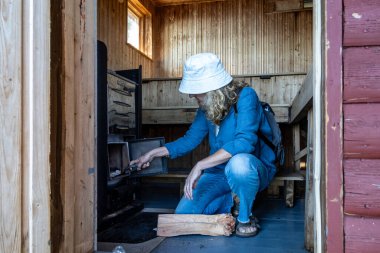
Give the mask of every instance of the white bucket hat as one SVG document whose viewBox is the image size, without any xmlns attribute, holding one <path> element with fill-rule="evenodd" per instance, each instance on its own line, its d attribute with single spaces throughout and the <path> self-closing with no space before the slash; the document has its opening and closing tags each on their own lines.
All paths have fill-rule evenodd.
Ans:
<svg viewBox="0 0 380 253">
<path fill-rule="evenodd" d="M 179 89 L 180 93 L 193 94 L 200 94 L 204 93 L 221 88 L 228 84 L 232 81 L 231 74 L 227 73 L 220 59 L 215 55 L 211 53 L 202 53 L 191 56 L 185 63 L 183 69 L 183 77 Z"/>
</svg>

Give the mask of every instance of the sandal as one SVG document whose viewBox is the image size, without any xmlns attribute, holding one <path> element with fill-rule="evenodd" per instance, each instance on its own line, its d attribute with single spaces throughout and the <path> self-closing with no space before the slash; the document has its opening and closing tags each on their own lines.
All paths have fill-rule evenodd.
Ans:
<svg viewBox="0 0 380 253">
<path fill-rule="evenodd" d="M 241 237 L 251 237 L 255 236 L 259 232 L 260 226 L 258 223 L 258 219 L 255 217 L 251 217 L 249 222 L 245 223 L 242 223 L 237 221 L 236 229 L 235 230 L 236 236 Z"/>
</svg>

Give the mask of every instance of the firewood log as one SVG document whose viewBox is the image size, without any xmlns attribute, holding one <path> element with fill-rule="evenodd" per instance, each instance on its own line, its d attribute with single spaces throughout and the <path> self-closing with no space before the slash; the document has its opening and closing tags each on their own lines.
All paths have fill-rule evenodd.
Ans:
<svg viewBox="0 0 380 253">
<path fill-rule="evenodd" d="M 235 220 L 231 214 L 206 215 L 178 214 L 160 214 L 158 218 L 157 236 L 163 236 L 168 237 L 182 235 L 197 234 L 214 236 L 218 236 L 223 235 L 227 236 L 231 235 L 234 230 L 235 226 Z"/>
</svg>

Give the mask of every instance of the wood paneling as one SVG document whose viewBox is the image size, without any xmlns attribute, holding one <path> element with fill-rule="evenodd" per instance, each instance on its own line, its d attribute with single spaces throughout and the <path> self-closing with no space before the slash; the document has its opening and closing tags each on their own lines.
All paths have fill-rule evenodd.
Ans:
<svg viewBox="0 0 380 253">
<path fill-rule="evenodd" d="M 191 99 L 187 94 L 183 94 L 178 91 L 180 80 L 155 80 L 157 81 L 144 82 L 142 91 L 143 124 L 187 124 L 191 123 L 195 115 L 195 110 L 198 106 L 194 99 Z M 255 89 L 260 99 L 271 104 L 278 122 L 289 122 L 289 108 L 303 81 L 306 75 L 290 75 L 288 76 L 274 76 L 268 79 L 261 79 L 258 77 L 238 77 L 234 79 L 248 82 Z"/>
<path fill-rule="evenodd" d="M 380 172 L 379 168 L 380 160 L 376 159 L 371 160 L 365 159 L 349 159 L 344 161 L 345 197 L 345 207 L 344 212 L 351 215 L 376 216 L 380 216 Z"/>
<path fill-rule="evenodd" d="M 142 123 L 145 124 L 191 124 L 195 118 L 196 112 L 196 107 L 186 108 L 161 107 L 157 108 L 147 108 L 143 109 Z M 289 123 L 289 107 L 286 105 L 271 105 L 272 108 L 275 114 L 275 118 L 278 123 Z"/>
<path fill-rule="evenodd" d="M 50 191 L 50 175 L 51 165 L 49 160 L 50 156 L 50 129 L 51 125 L 50 104 L 50 29 L 50 4 L 45 1 L 24 1 L 23 12 L 23 48 L 23 94 L 21 98 L 23 102 L 23 128 L 22 132 L 23 138 L 22 148 L 23 156 L 23 172 L 22 176 L 23 180 L 23 207 L 22 214 L 23 222 L 23 251 L 27 250 L 30 252 L 51 252 L 50 234 L 51 226 L 50 218 L 51 212 Z M 36 28 L 31 31 L 30 26 Z M 24 228 L 27 227 L 27 232 Z"/>
<path fill-rule="evenodd" d="M 0 199 L 1 203 L 0 208 L 0 252 L 22 252 L 21 244 L 22 238 L 22 168 L 22 86 L 22 1 L 14 1 L 0 0 L 0 52 L 2 56 L 0 63 L 0 137 L 0 152 L 1 156 L 0 163 Z"/>
<path fill-rule="evenodd" d="M 51 252 L 50 235 L 50 165 L 49 161 L 50 147 L 50 47 L 50 4 L 46 1 L 14 1 L 0 0 L 0 53 L 2 57 L 0 63 L 0 183 L 0 252 L 37 252 L 46 253 Z"/>
<path fill-rule="evenodd" d="M 236 77 L 233 79 L 240 81 L 245 81 L 253 87 L 261 100 L 271 104 L 282 104 L 290 106 L 294 98 L 298 92 L 306 76 L 307 75 L 290 75 L 286 76 L 274 76 L 268 79 L 260 79 L 260 77 Z M 143 108 L 171 106 L 197 106 L 196 102 L 187 95 L 179 92 L 178 89 L 180 84 L 180 80 L 158 80 L 156 81 L 148 81 L 144 83 L 142 88 Z"/>
<path fill-rule="evenodd" d="M 114 70 L 119 70 L 137 68 L 142 64 L 143 76 L 145 78 L 152 77 L 153 67 L 153 63 L 151 59 L 127 43 L 127 21 L 128 1 L 104 0 L 98 0 L 98 7 L 97 11 L 98 19 L 97 27 L 98 39 L 102 41 L 106 44 L 108 51 L 108 68 Z M 150 11 L 153 16 L 154 13 L 154 8 L 149 0 L 139 1 Z"/>
<path fill-rule="evenodd" d="M 360 1 L 350 0 L 344 0 L 344 5 L 345 9 L 344 14 L 344 45 L 347 46 L 375 45 L 380 45 L 380 6 L 378 0 L 364 0 Z"/>
<path fill-rule="evenodd" d="M 265 13 L 284 12 L 298 11 L 303 10 L 304 6 L 304 5 L 303 1 L 297 0 L 264 0 L 265 5 L 264 8 Z"/>
<path fill-rule="evenodd" d="M 191 55 L 203 52 L 212 52 L 218 55 L 229 72 L 234 75 L 243 74 L 307 72 L 312 60 L 312 11 L 275 14 L 264 14 L 264 1 L 237 0 L 208 3 L 196 3 L 192 4 L 160 7 L 156 9 L 156 17 L 154 22 L 158 24 L 155 28 L 154 35 L 154 43 L 155 77 L 178 77 L 182 75 L 182 64 Z"/>
<path fill-rule="evenodd" d="M 63 207 L 63 211 L 61 232 L 62 240 L 57 252 L 93 252 L 95 236 L 95 186 L 94 182 L 95 176 L 95 106 L 96 40 L 96 26 L 95 22 L 96 8 L 92 2 L 77 0 L 62 0 L 62 34 L 63 38 L 61 56 L 64 63 L 61 70 L 61 77 L 60 108 L 58 115 L 62 123 L 59 130 L 61 137 L 57 151 L 60 158 L 60 189 Z"/>
<path fill-rule="evenodd" d="M 176 5 L 188 4 L 191 4 L 195 2 L 201 3 L 199 2 L 211 2 L 222 1 L 226 1 L 224 0 L 152 0 L 156 6 Z"/>
<path fill-rule="evenodd" d="M 380 104 L 346 104 L 344 107 L 344 156 L 347 158 L 380 158 L 380 138 L 379 140 L 380 132 Z"/>
<path fill-rule="evenodd" d="M 380 244 L 380 219 L 376 218 L 364 218 L 360 217 L 346 216 L 344 229 L 345 235 L 345 253 L 358 253 L 356 252 L 365 253 L 375 253 L 379 252 Z"/>
<path fill-rule="evenodd" d="M 380 56 L 380 47 L 376 46 L 377 47 L 352 47 L 344 50 L 344 64 L 345 68 L 344 73 L 344 102 L 347 103 L 374 102 L 380 102 L 380 88 L 379 84 L 380 74 L 380 66 L 379 62 Z"/>
</svg>

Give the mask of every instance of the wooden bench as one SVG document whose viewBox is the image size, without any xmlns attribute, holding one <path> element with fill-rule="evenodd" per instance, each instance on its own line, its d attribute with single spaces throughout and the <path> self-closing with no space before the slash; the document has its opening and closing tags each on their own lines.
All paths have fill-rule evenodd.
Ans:
<svg viewBox="0 0 380 253">
<path fill-rule="evenodd" d="M 281 172 L 276 175 L 273 181 L 275 182 L 278 181 L 283 181 L 284 183 L 284 195 L 286 204 L 289 208 L 294 206 L 294 185 L 295 181 L 304 181 L 305 179 L 305 174 L 300 171 L 293 171 L 291 172 Z"/>
<path fill-rule="evenodd" d="M 297 172 L 282 172 L 277 174 L 273 180 L 273 182 L 277 181 L 281 181 L 285 182 L 284 193 L 287 207 L 292 207 L 294 202 L 294 181 L 305 181 L 305 176 L 303 173 L 295 171 Z M 142 178 L 144 182 L 157 183 L 175 183 L 179 184 L 179 195 L 182 196 L 185 182 L 188 174 L 182 173 L 170 173 L 166 174 L 162 174 L 154 176 Z"/>
</svg>

